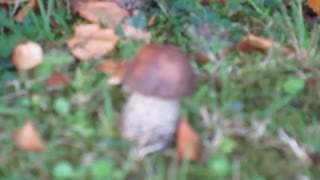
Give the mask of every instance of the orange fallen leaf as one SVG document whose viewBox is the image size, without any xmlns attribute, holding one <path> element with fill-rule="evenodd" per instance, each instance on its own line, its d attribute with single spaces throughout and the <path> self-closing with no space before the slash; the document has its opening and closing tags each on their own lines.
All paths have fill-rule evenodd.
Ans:
<svg viewBox="0 0 320 180">
<path fill-rule="evenodd" d="M 133 26 L 125 24 L 122 24 L 121 27 L 123 33 L 125 37 L 130 39 L 137 40 L 141 40 L 146 42 L 150 42 L 151 40 L 151 33 L 146 31 L 142 29 L 137 28 Z"/>
<path fill-rule="evenodd" d="M 180 159 L 189 160 L 196 160 L 198 156 L 199 147 L 200 143 L 200 139 L 198 135 L 190 125 L 186 119 L 181 119 L 178 126 L 177 131 L 176 139 L 177 151 L 178 155 Z"/>
<path fill-rule="evenodd" d="M 152 15 L 149 19 L 147 25 L 148 27 L 152 26 L 157 18 L 157 16 L 156 15 Z"/>
<path fill-rule="evenodd" d="M 319 15 L 320 15 L 320 1 L 318 0 L 307 0 L 307 4 L 313 11 Z"/>
<path fill-rule="evenodd" d="M 111 85 L 118 85 L 122 83 L 124 75 L 124 73 L 127 67 L 127 61 L 117 61 L 110 59 L 109 59 L 99 63 L 97 67 L 99 71 L 110 75 L 108 82 Z"/>
<path fill-rule="evenodd" d="M 113 28 L 117 26 L 123 19 L 129 16 L 129 12 L 121 8 L 118 4 L 114 2 L 100 1 L 90 1 L 84 3 L 80 5 L 79 12 L 80 16 L 94 23 L 98 23 L 100 22 L 106 24 L 108 27 Z"/>
<path fill-rule="evenodd" d="M 244 52 L 249 53 L 253 51 L 257 51 L 266 52 L 270 50 L 270 49 L 274 47 L 278 49 L 279 49 L 279 51 L 286 55 L 292 54 L 296 53 L 291 49 L 284 46 L 282 46 L 278 43 L 264 37 L 252 35 L 250 34 L 245 36 L 244 36 L 242 40 L 238 45 L 238 47 L 237 47 L 240 52 Z"/>
<path fill-rule="evenodd" d="M 29 41 L 30 42 L 25 42 L 19 43 L 14 47 L 11 58 L 12 63 L 17 69 L 22 70 L 28 70 L 33 68 L 37 66 L 42 63 L 43 59 L 43 53 L 42 48 L 39 44 L 35 42 Z"/>
<path fill-rule="evenodd" d="M 246 53 L 251 53 L 256 51 L 260 52 L 264 52 L 263 50 L 259 49 L 258 49 L 255 47 L 244 41 L 242 41 L 236 45 L 238 46 L 236 47 L 239 52 Z"/>
<path fill-rule="evenodd" d="M 99 57 L 109 52 L 114 48 L 115 44 L 119 41 L 119 37 L 118 37 L 113 29 L 108 28 L 102 29 L 99 25 L 95 24 L 80 24 L 75 27 L 74 32 L 75 30 L 74 36 L 66 40 L 69 49 L 74 56 L 80 60 L 88 60 L 94 58 Z"/>
<path fill-rule="evenodd" d="M 66 75 L 60 73 L 56 73 L 52 75 L 46 80 L 45 85 L 48 87 L 53 87 L 61 85 L 68 85 L 70 80 Z"/>
<path fill-rule="evenodd" d="M 42 151 L 44 148 L 44 144 L 41 138 L 38 134 L 35 128 L 33 123 L 31 121 L 27 121 L 22 128 L 17 132 L 16 133 L 14 137 L 14 140 L 18 148 L 24 151 Z"/>
<path fill-rule="evenodd" d="M 20 22 L 22 22 L 24 18 L 29 12 L 31 9 L 35 8 L 36 4 L 37 4 L 37 0 L 29 0 L 29 1 L 26 5 L 25 7 L 21 8 L 15 17 L 15 21 Z"/>
<path fill-rule="evenodd" d="M 203 64 L 209 62 L 210 60 L 207 55 L 206 55 L 202 53 L 196 53 L 198 54 L 194 54 L 194 58 L 198 64 Z"/>
</svg>

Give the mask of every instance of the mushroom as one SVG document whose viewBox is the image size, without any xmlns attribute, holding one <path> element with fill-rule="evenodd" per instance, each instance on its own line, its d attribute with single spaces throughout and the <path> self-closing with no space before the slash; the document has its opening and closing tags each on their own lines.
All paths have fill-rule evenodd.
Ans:
<svg viewBox="0 0 320 180">
<path fill-rule="evenodd" d="M 43 52 L 42 48 L 38 43 L 30 41 L 26 42 L 21 42 L 16 45 L 13 50 L 11 60 L 12 64 L 19 70 L 28 70 L 33 68 L 41 64 L 43 60 Z"/>
<path fill-rule="evenodd" d="M 122 137 L 134 142 L 138 145 L 137 151 L 137 155 L 141 157 L 153 152 L 165 149 L 171 144 L 174 137 L 179 120 L 180 110 L 180 100 L 182 96 L 191 95 L 195 88 L 195 79 L 193 71 L 185 54 L 177 48 L 169 45 L 144 45 L 137 53 L 129 65 L 124 76 L 124 84 L 131 93 L 124 107 L 120 121 L 120 130 Z"/>
</svg>

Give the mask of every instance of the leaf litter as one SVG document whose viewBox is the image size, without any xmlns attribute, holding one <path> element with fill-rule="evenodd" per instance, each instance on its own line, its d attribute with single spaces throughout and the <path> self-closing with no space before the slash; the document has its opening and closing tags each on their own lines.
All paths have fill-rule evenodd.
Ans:
<svg viewBox="0 0 320 180">
<path fill-rule="evenodd" d="M 31 121 L 27 121 L 22 127 L 22 128 L 14 133 L 14 135 L 13 139 L 16 145 L 20 150 L 27 151 L 42 151 L 44 148 L 44 143 L 42 139 L 38 133 L 34 125 Z"/>
</svg>

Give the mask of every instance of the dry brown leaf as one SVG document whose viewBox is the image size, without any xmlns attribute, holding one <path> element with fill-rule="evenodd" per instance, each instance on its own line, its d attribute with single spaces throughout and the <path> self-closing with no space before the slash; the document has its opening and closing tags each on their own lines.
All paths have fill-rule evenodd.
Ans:
<svg viewBox="0 0 320 180">
<path fill-rule="evenodd" d="M 320 15 L 320 0 L 307 0 L 307 3 L 310 8 L 316 13 L 319 15 Z"/>
<path fill-rule="evenodd" d="M 157 18 L 157 16 L 156 15 L 152 15 L 149 19 L 147 25 L 148 27 L 152 26 Z"/>
<path fill-rule="evenodd" d="M 314 85 L 315 84 L 319 84 L 320 82 L 320 78 L 316 77 L 310 77 L 306 79 L 305 78 L 305 83 L 308 84 Z"/>
<path fill-rule="evenodd" d="M 29 12 L 32 9 L 36 6 L 37 0 L 29 0 L 29 1 L 26 6 L 20 9 L 20 10 L 15 17 L 15 21 L 20 22 L 22 22 L 24 18 Z"/>
<path fill-rule="evenodd" d="M 278 43 L 266 38 L 249 34 L 249 35 L 244 36 L 243 40 L 239 43 L 237 48 L 238 48 L 239 51 L 249 53 L 253 51 L 258 51 L 265 52 L 269 51 L 272 47 L 279 49 L 282 53 L 287 55 L 296 53 L 293 50 L 284 46 L 279 45 Z"/>
<path fill-rule="evenodd" d="M 19 43 L 15 46 L 12 53 L 11 60 L 13 64 L 17 69 L 22 70 L 28 70 L 35 67 L 43 62 L 43 53 L 42 48 L 39 44 L 35 42 L 29 41 L 30 42 L 25 42 Z"/>
<path fill-rule="evenodd" d="M 127 67 L 127 61 L 117 61 L 110 59 L 109 59 L 99 63 L 97 67 L 99 71 L 110 75 L 110 77 L 108 81 L 109 85 L 118 85 L 122 83 L 124 75 L 124 73 Z"/>
<path fill-rule="evenodd" d="M 104 29 L 99 26 L 100 25 L 94 24 L 81 24 L 77 26 L 76 26 L 74 30 L 75 32 L 73 37 L 66 40 L 69 49 L 74 56 L 80 60 L 88 60 L 97 57 L 101 56 L 111 51 L 119 40 L 119 38 L 116 34 L 114 30 L 109 28 Z"/>
<path fill-rule="evenodd" d="M 183 119 L 180 120 L 177 130 L 176 141 L 178 155 L 180 159 L 189 160 L 196 160 L 198 156 L 199 147 L 200 143 L 200 139 L 198 135 L 190 125 L 187 120 L 183 118 Z"/>
<path fill-rule="evenodd" d="M 56 73 L 52 75 L 46 80 L 45 84 L 46 86 L 47 87 L 55 87 L 61 85 L 68 85 L 70 81 L 69 77 L 61 73 Z"/>
<path fill-rule="evenodd" d="M 139 29 L 130 25 L 124 24 L 122 26 L 121 24 L 122 31 L 125 37 L 130 39 L 137 40 L 141 40 L 147 42 L 147 43 L 151 41 L 151 33 L 146 31 L 142 29 Z"/>
<path fill-rule="evenodd" d="M 24 124 L 24 125 L 17 133 L 14 139 L 15 142 L 18 148 L 24 151 L 42 151 L 44 148 L 44 144 L 41 138 L 35 128 L 33 123 L 30 121 L 29 121 Z"/>
<path fill-rule="evenodd" d="M 94 23 L 98 23 L 100 22 L 106 24 L 108 27 L 113 28 L 117 26 L 123 19 L 129 16 L 129 12 L 121 8 L 118 4 L 114 2 L 98 1 L 90 1 L 84 3 L 80 5 L 79 12 L 80 16 Z"/>
<path fill-rule="evenodd" d="M 72 12 L 77 13 L 79 11 L 81 4 L 82 4 L 88 1 L 89 0 L 70 0 L 69 3 L 70 1 L 70 5 Z"/>
</svg>

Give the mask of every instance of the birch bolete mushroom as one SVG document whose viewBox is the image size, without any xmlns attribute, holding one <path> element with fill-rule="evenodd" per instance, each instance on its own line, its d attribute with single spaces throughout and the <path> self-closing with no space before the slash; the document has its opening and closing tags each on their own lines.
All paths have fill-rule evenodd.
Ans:
<svg viewBox="0 0 320 180">
<path fill-rule="evenodd" d="M 120 126 L 121 135 L 126 139 L 137 143 L 138 147 L 138 156 L 144 156 L 152 152 L 162 150 L 169 146 L 174 138 L 177 125 L 179 121 L 180 109 L 180 101 L 181 97 L 189 95 L 194 91 L 195 83 L 194 73 L 187 57 L 184 53 L 177 48 L 167 45 L 144 45 L 137 53 L 130 64 L 125 74 L 124 81 L 124 85 L 128 88 L 131 93 L 125 105 L 121 115 Z"/>
</svg>

